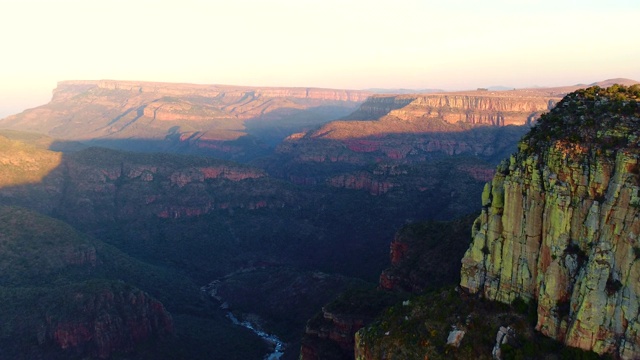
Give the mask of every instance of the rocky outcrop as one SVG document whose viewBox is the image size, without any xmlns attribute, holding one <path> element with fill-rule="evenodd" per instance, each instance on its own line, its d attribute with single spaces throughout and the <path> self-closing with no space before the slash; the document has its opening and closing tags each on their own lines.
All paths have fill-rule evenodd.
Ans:
<svg viewBox="0 0 640 360">
<path fill-rule="evenodd" d="M 338 314 L 330 312 L 323 308 L 322 311 L 322 319 L 313 321 L 305 327 L 305 334 L 312 338 L 327 339 L 336 344 L 343 350 L 350 351 L 354 348 L 354 337 L 356 332 L 364 326 L 365 322 L 370 321 L 370 319 L 363 319 L 347 314 Z M 303 344 L 302 353 L 312 353 L 308 350 L 303 350 L 311 346 Z M 302 359 L 308 359 L 308 357 Z"/>
<path fill-rule="evenodd" d="M 492 350 L 492 355 L 493 359 L 498 360 L 502 360 L 503 356 L 501 347 L 506 344 L 512 343 L 516 341 L 516 335 L 515 330 L 510 327 L 501 326 L 498 331 L 496 335 L 496 342 Z"/>
<path fill-rule="evenodd" d="M 461 132 L 477 126 L 531 125 L 540 115 L 553 107 L 560 97 L 537 93 L 532 94 L 521 90 L 515 90 L 511 92 L 496 92 L 454 93 L 419 95 L 402 95 L 390 96 L 374 95 L 361 105 L 359 109 L 344 120 L 332 122 L 309 134 L 310 137 L 346 141 L 350 139 L 366 139 L 392 134 L 414 134 L 440 132 Z"/>
<path fill-rule="evenodd" d="M 330 359 L 343 360 L 353 359 L 356 342 L 356 333 L 371 322 L 377 314 L 398 300 L 395 294 L 386 291 L 361 289 L 356 291 L 347 291 L 330 303 L 324 306 L 321 312 L 308 321 L 302 343 L 300 354 L 300 360 L 321 360 Z"/>
<path fill-rule="evenodd" d="M 217 209 L 240 208 L 255 209 L 270 206 L 282 206 L 282 201 L 270 200 L 269 188 L 257 189 L 240 197 L 227 195 L 223 192 L 214 192 L 213 189 L 223 183 L 229 183 L 228 188 L 243 187 L 243 182 L 265 178 L 266 174 L 258 169 L 205 158 L 191 158 L 191 163 L 185 159 L 165 155 L 163 159 L 141 154 L 129 156 L 125 154 L 105 149 L 92 148 L 68 157 L 64 165 L 64 174 L 67 184 L 63 194 L 64 202 L 75 205 L 62 208 L 60 212 L 78 220 L 93 222 L 116 218 L 127 218 L 135 214 L 165 218 L 175 218 L 199 216 Z"/>
<path fill-rule="evenodd" d="M 530 124 L 538 118 L 540 114 L 547 111 L 553 107 L 559 98 L 524 96 L 516 90 L 512 92 L 493 92 L 485 94 L 467 94 L 428 95 L 417 98 L 405 107 L 390 112 L 389 114 L 405 121 L 417 118 L 433 118 L 438 117 L 451 124 L 458 123 L 493 125 L 497 126 Z"/>
<path fill-rule="evenodd" d="M 570 346 L 591 350 L 601 354 L 612 353 L 623 359 L 640 358 L 639 282 L 640 258 L 640 147 L 638 141 L 640 137 L 640 86 L 628 88 L 615 86 L 608 89 L 591 88 L 573 93 L 564 98 L 521 142 L 519 152 L 500 165 L 494 179 L 486 185 L 482 198 L 483 211 L 473 226 L 473 241 L 462 260 L 461 287 L 489 299 L 509 303 L 518 298 L 537 303 L 537 330 Z"/>
<path fill-rule="evenodd" d="M 41 345 L 51 342 L 61 349 L 69 353 L 83 354 L 102 359 L 108 359 L 114 352 L 125 353 L 133 351 L 137 345 L 150 340 L 173 335 L 173 320 L 162 304 L 140 290 L 120 284 L 96 283 L 91 285 L 91 292 L 87 291 L 90 287 L 82 287 L 64 296 L 65 307 L 70 311 L 63 313 L 49 311 L 45 316 L 45 323 L 38 336 L 38 340 Z"/>
</svg>

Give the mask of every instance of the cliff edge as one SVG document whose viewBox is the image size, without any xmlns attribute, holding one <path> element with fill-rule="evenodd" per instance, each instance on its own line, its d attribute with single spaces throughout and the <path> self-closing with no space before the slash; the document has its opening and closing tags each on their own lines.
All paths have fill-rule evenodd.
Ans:
<svg viewBox="0 0 640 360">
<path fill-rule="evenodd" d="M 570 346 L 611 354 L 622 359 L 636 359 L 640 357 L 640 321 L 639 317 L 640 275 L 640 174 L 640 85 L 627 87 L 615 85 L 608 88 L 592 87 L 569 94 L 551 111 L 541 117 L 537 124 L 519 144 L 519 151 L 499 165 L 493 180 L 487 184 L 482 196 L 483 211 L 472 227 L 473 240 L 462 261 L 460 286 L 487 299 L 510 303 L 519 298 L 537 305 L 537 330 Z"/>
</svg>

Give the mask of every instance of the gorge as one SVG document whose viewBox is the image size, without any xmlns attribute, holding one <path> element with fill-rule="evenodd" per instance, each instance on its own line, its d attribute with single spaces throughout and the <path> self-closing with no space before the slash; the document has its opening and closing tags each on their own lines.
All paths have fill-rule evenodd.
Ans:
<svg viewBox="0 0 640 360">
<path fill-rule="evenodd" d="M 637 174 L 637 87 L 592 88 L 576 87 L 445 93 L 380 95 L 362 91 L 303 88 L 271 88 L 116 81 L 61 81 L 50 103 L 0 120 L 0 202 L 5 226 L 0 227 L 0 268 L 10 276 L 0 286 L 5 322 L 0 338 L 8 358 L 27 353 L 44 358 L 110 358 L 123 354 L 131 358 L 167 357 L 180 358 L 260 359 L 269 351 L 267 343 L 226 319 L 228 310 L 238 322 L 250 321 L 287 344 L 281 359 L 331 359 L 354 358 L 375 359 L 395 354 L 396 358 L 490 357 L 497 329 L 513 325 L 520 339 L 505 354 L 525 353 L 526 345 L 541 334 L 559 341 L 549 346 L 564 350 L 563 344 L 631 360 L 637 355 L 635 285 Z M 221 279 L 216 288 L 229 307 L 223 310 L 199 289 L 213 279 Z M 468 330 L 457 349 L 445 346 L 450 326 Z M 26 309 L 19 302 L 39 305 L 27 321 L 19 322 Z M 27 232 L 14 231 L 21 218 L 32 219 Z M 535 330 L 529 325 L 526 312 L 535 308 Z"/>
</svg>

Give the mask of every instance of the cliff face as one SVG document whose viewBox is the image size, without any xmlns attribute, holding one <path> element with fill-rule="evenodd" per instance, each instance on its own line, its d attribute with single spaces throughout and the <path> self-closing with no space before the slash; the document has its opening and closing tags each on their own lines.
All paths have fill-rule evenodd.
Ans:
<svg viewBox="0 0 640 360">
<path fill-rule="evenodd" d="M 473 226 L 473 241 L 462 261 L 461 286 L 488 299 L 509 303 L 518 298 L 537 303 L 537 330 L 570 346 L 593 350 L 598 353 L 613 353 L 624 359 L 640 358 L 639 282 L 640 264 L 637 260 L 640 256 L 640 170 L 640 125 L 639 86 L 628 88 L 616 86 L 605 90 L 595 87 L 569 94 L 520 142 L 520 150 L 507 161 L 501 164 L 493 180 L 486 185 L 482 198 L 483 211 Z"/>
<path fill-rule="evenodd" d="M 346 314 L 335 314 L 323 307 L 322 313 L 310 321 L 305 328 L 305 333 L 300 350 L 300 360 L 342 359 L 349 359 L 355 344 L 354 339 L 355 333 L 371 320 L 358 315 Z"/>
</svg>

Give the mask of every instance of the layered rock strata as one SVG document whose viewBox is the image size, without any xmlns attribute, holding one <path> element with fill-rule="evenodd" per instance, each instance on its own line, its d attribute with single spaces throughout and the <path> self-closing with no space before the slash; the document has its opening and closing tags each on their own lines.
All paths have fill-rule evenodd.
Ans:
<svg viewBox="0 0 640 360">
<path fill-rule="evenodd" d="M 228 158 L 249 159 L 267 151 L 266 143 L 278 142 L 290 134 L 349 114 L 371 94 L 365 91 L 312 88 L 247 87 L 241 86 L 180 84 L 106 80 L 96 81 L 60 81 L 49 103 L 0 120 L 0 128 L 43 133 L 58 139 L 88 141 L 94 145 L 131 150 L 158 151 L 212 155 Z"/>
<path fill-rule="evenodd" d="M 640 107 L 638 103 L 640 86 L 607 88 L 591 88 L 575 92 L 564 98 L 520 143 L 518 152 L 500 165 L 492 181 L 486 185 L 482 198 L 483 209 L 473 226 L 473 241 L 462 260 L 461 287 L 489 299 L 509 303 L 518 298 L 537 303 L 537 330 L 570 346 L 591 350 L 601 354 L 612 353 L 623 359 L 640 358 L 640 281 L 640 187 Z"/>
</svg>

